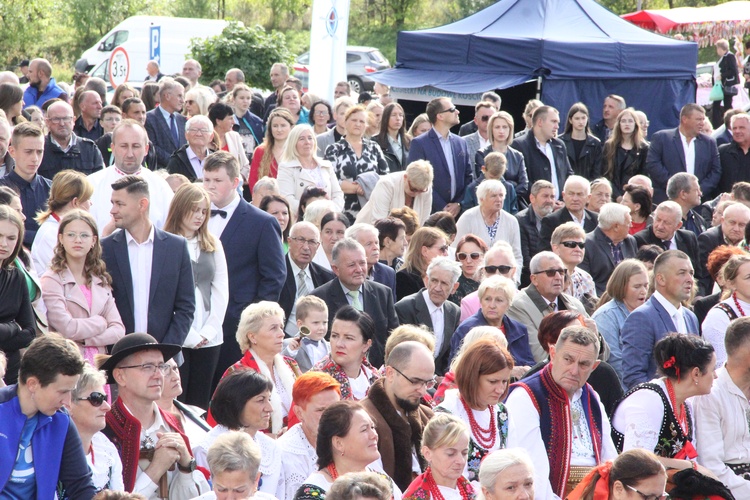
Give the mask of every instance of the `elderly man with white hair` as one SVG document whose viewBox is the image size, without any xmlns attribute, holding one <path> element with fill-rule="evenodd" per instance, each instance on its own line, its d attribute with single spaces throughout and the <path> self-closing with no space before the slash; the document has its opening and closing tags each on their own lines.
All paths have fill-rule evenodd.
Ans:
<svg viewBox="0 0 750 500">
<path fill-rule="evenodd" d="M 713 281 L 708 273 L 704 271 L 707 265 L 709 255 L 720 245 L 738 246 L 742 243 L 746 233 L 746 227 L 750 220 L 750 209 L 742 203 L 735 203 L 726 207 L 721 218 L 721 224 L 707 230 L 698 237 L 700 261 L 700 267 L 695 269 L 699 284 L 699 294 L 708 295 L 712 293 Z"/>
<path fill-rule="evenodd" d="M 675 249 L 683 251 L 689 256 L 694 269 L 698 269 L 699 257 L 698 239 L 692 231 L 682 229 L 682 210 L 679 204 L 673 201 L 665 201 L 658 205 L 653 215 L 655 220 L 652 225 L 633 235 L 636 240 L 638 247 L 651 244 L 659 246 L 665 250 Z"/>
<path fill-rule="evenodd" d="M 498 275 L 514 279 L 517 269 L 518 269 L 513 249 L 510 244 L 504 241 L 498 241 L 485 253 L 482 267 L 478 271 L 480 275 L 480 281 L 492 276 Z M 481 308 L 478 295 L 478 289 L 464 297 L 461 301 L 461 321 L 463 321 L 477 312 Z"/>
<path fill-rule="evenodd" d="M 507 241 L 513 249 L 516 262 L 517 270 L 513 278 L 515 282 L 520 282 L 520 271 L 523 266 L 523 258 L 521 250 L 520 231 L 518 220 L 513 216 L 502 210 L 506 191 L 505 187 L 500 180 L 485 180 L 477 187 L 477 194 L 479 205 L 466 211 L 459 219 L 457 223 L 457 233 L 454 239 L 454 247 L 466 234 L 472 234 L 485 241 L 488 247 L 492 247 L 496 241 Z"/>
<path fill-rule="evenodd" d="M 395 308 L 400 324 L 426 325 L 435 336 L 435 374 L 442 376 L 449 370 L 451 350 L 451 338 L 460 323 L 460 311 L 457 305 L 446 299 L 458 288 L 458 279 L 461 274 L 461 265 L 447 257 L 436 257 L 431 262 L 427 269 L 424 281 L 425 285 L 419 292 L 406 296 L 395 304 Z"/>
<path fill-rule="evenodd" d="M 596 287 L 597 295 L 601 296 L 605 291 L 608 280 L 614 269 L 622 260 L 635 257 L 638 247 L 636 240 L 629 233 L 631 222 L 630 208 L 616 203 L 607 203 L 601 207 L 599 214 L 598 227 L 586 236 L 585 243 L 585 256 L 579 267 L 589 273 L 594 280 Z"/>
<path fill-rule="evenodd" d="M 630 178 L 627 183 L 628 185 L 641 187 L 645 189 L 653 196 L 653 186 L 652 182 L 650 178 L 642 174 L 638 174 Z"/>
<path fill-rule="evenodd" d="M 586 233 L 592 232 L 597 227 L 597 213 L 585 208 L 590 199 L 591 191 L 590 183 L 586 178 L 576 175 L 570 175 L 564 185 L 562 195 L 564 207 L 542 218 L 540 230 L 540 249 L 545 250 L 551 250 L 551 237 L 554 230 L 562 224 L 569 222 L 574 222 L 582 227 Z"/>
<path fill-rule="evenodd" d="M 404 172 L 396 172 L 382 176 L 376 185 L 368 201 L 357 215 L 356 222 L 364 222 L 371 223 L 388 215 L 392 209 L 407 206 L 417 212 L 421 224 L 431 215 L 432 195 L 433 169 L 430 163 L 424 160 L 418 160 L 409 164 Z"/>
<path fill-rule="evenodd" d="M 567 271 L 560 257 L 551 251 L 542 251 L 533 257 L 530 264 L 531 276 L 531 284 L 519 292 L 514 299 L 508 311 L 509 317 L 525 326 L 528 332 L 528 339 L 532 354 L 537 363 L 547 358 L 547 353 L 541 345 L 538 338 L 538 329 L 543 318 L 549 314 L 561 310 L 570 310 L 577 311 L 585 317 L 589 317 L 582 303 L 572 296 L 564 293 L 565 279 Z"/>
<path fill-rule="evenodd" d="M 396 274 L 394 270 L 388 266 L 379 262 L 380 256 L 379 230 L 369 223 L 356 223 L 346 230 L 345 237 L 352 238 L 359 242 L 364 247 L 366 254 L 368 279 L 388 287 L 392 290 L 394 299 L 396 302 Z"/>
<path fill-rule="evenodd" d="M 187 140 L 187 144 L 183 145 L 172 154 L 167 165 L 167 169 L 170 174 L 181 174 L 185 176 L 192 182 L 203 177 L 203 164 L 207 156 L 212 152 L 209 148 L 213 134 L 214 128 L 209 118 L 203 115 L 195 115 L 186 121 L 185 130 L 185 135 Z"/>
</svg>

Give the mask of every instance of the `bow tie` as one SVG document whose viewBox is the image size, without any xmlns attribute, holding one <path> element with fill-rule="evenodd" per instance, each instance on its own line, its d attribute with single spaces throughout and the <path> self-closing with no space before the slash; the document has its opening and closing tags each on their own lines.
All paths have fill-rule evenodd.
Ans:
<svg viewBox="0 0 750 500">
<path fill-rule="evenodd" d="M 314 340 L 307 338 L 303 338 L 302 340 L 302 344 L 311 345 L 317 347 L 320 345 L 321 340 Z"/>
<path fill-rule="evenodd" d="M 218 209 L 212 209 L 211 212 L 211 217 L 218 215 L 219 215 L 224 219 L 226 219 L 227 215 L 227 211 Z"/>
</svg>

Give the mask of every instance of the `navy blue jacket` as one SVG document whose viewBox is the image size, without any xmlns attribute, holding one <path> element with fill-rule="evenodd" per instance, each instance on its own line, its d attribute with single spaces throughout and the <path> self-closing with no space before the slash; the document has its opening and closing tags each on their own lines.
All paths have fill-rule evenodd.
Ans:
<svg viewBox="0 0 750 500">
<path fill-rule="evenodd" d="M 512 356 L 517 366 L 533 366 L 536 364 L 529 346 L 527 329 L 525 325 L 512 319 L 505 315 L 502 320 L 502 324 L 505 330 L 505 335 L 508 342 L 508 350 Z M 455 356 L 464 338 L 472 328 L 479 326 L 487 326 L 488 324 L 480 308 L 475 314 L 468 318 L 460 324 L 451 338 L 451 359 Z"/>
<path fill-rule="evenodd" d="M 37 500 L 48 500 L 54 498 L 59 481 L 64 487 L 69 498 L 89 500 L 97 494 L 92 481 L 92 475 L 87 463 L 79 435 L 69 415 L 61 410 L 50 416 L 38 413 L 38 422 L 31 441 L 33 450 Z M 3 490 L 15 464 L 21 433 L 27 417 L 22 413 L 17 395 L 17 385 L 0 388 L 0 492 Z"/>
<path fill-rule="evenodd" d="M 185 134 L 186 118 L 179 113 L 175 113 L 175 122 L 178 134 L 178 143 L 175 144 L 170 128 L 170 124 L 166 121 L 160 109 L 156 108 L 147 113 L 145 127 L 149 138 L 156 150 L 158 168 L 162 168 L 166 169 L 171 155 L 179 148 L 187 143 Z M 151 166 L 151 170 L 156 170 L 157 166 Z"/>
<path fill-rule="evenodd" d="M 24 245 L 30 248 L 32 244 L 39 227 L 39 225 L 35 219 L 37 212 L 45 210 L 47 206 L 47 202 L 51 188 L 52 181 L 38 174 L 34 178 L 30 183 L 18 175 L 15 170 L 8 173 L 0 179 L 0 185 L 8 186 L 15 191 L 20 193 L 20 196 L 24 214 L 27 218 L 24 222 Z"/>
<path fill-rule="evenodd" d="M 92 140 L 85 138 L 76 136 L 76 144 L 70 147 L 67 152 L 63 152 L 62 149 L 51 141 L 51 136 L 47 135 L 45 139 L 44 152 L 43 158 L 37 173 L 43 177 L 49 179 L 53 179 L 56 174 L 62 170 L 71 169 L 89 175 L 97 171 L 101 170 L 105 167 L 102 155 L 98 147 Z"/>
<path fill-rule="evenodd" d="M 396 296 L 396 272 L 390 267 L 384 264 L 377 262 L 373 268 L 373 272 L 372 279 L 377 283 L 379 283 L 391 289 L 393 297 L 394 303 L 397 301 Z"/>
</svg>

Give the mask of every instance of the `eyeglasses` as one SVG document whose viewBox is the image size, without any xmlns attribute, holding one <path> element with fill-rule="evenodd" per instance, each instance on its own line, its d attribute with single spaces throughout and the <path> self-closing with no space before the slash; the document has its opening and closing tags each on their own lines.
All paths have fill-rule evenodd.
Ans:
<svg viewBox="0 0 750 500">
<path fill-rule="evenodd" d="M 464 252 L 460 252 L 456 254 L 456 255 L 459 261 L 463 261 L 469 258 L 472 260 L 476 260 L 483 256 L 483 254 L 476 252 L 475 252 L 468 254 Z"/>
<path fill-rule="evenodd" d="M 47 117 L 47 120 L 52 123 L 57 124 L 63 124 L 71 121 L 75 118 L 71 116 L 67 116 L 69 117 L 57 117 L 53 118 L 51 117 Z"/>
<path fill-rule="evenodd" d="M 302 238 L 303 237 L 290 237 L 287 239 L 298 242 L 301 246 L 303 246 L 307 245 L 311 247 L 316 247 L 320 245 L 320 242 L 315 240 Z"/>
<path fill-rule="evenodd" d="M 67 238 L 74 241 L 80 237 L 81 241 L 86 241 L 92 238 L 93 235 L 88 233 L 65 232 L 64 235 Z"/>
<path fill-rule="evenodd" d="M 566 269 L 559 268 L 561 269 L 552 269 L 544 270 L 533 273 L 532 274 L 536 275 L 544 273 L 547 277 L 552 278 L 553 278 L 558 274 L 559 274 L 564 277 L 564 276 L 568 274 Z"/>
<path fill-rule="evenodd" d="M 137 368 L 141 370 L 142 372 L 152 376 L 155 374 L 157 369 L 162 373 L 160 374 L 166 375 L 171 370 L 171 366 L 166 363 L 159 364 L 149 363 L 144 364 L 125 366 L 119 366 L 115 368 L 124 369 Z"/>
<path fill-rule="evenodd" d="M 513 267 L 505 265 L 496 266 L 489 265 L 484 267 L 485 273 L 490 274 L 494 274 L 499 272 L 499 273 L 504 275 L 509 273 Z"/>
<path fill-rule="evenodd" d="M 429 186 L 422 189 L 418 189 L 414 188 L 409 179 L 407 177 L 407 184 L 410 191 L 416 193 L 425 193 L 429 190 Z"/>
<path fill-rule="evenodd" d="M 578 247 L 580 249 L 584 249 L 586 243 L 582 242 L 568 241 L 564 241 L 560 243 L 560 244 L 565 247 L 571 249 Z"/>
<path fill-rule="evenodd" d="M 448 252 L 450 247 L 448 245 L 445 245 L 438 247 L 439 251 L 444 254 L 447 255 Z M 435 248 L 435 245 L 434 245 L 430 248 Z"/>
<path fill-rule="evenodd" d="M 87 401 L 94 407 L 99 407 L 105 402 L 107 398 L 106 394 L 98 392 L 92 392 L 88 397 L 84 398 L 76 398 L 76 401 Z"/>
<path fill-rule="evenodd" d="M 624 486 L 641 496 L 643 500 L 668 500 L 669 496 L 666 492 L 659 495 L 654 494 L 648 495 L 643 493 L 630 485 L 624 484 Z"/>
<path fill-rule="evenodd" d="M 321 111 L 317 111 L 313 114 L 316 116 L 330 116 L 330 114 L 327 110 L 323 110 Z"/>
<path fill-rule="evenodd" d="M 211 133 L 209 130 L 203 129 L 192 129 L 192 128 L 187 131 L 195 134 L 204 135 Z"/>
<path fill-rule="evenodd" d="M 417 387 L 424 385 L 428 389 L 433 388 L 436 384 L 436 377 L 433 376 L 433 378 L 429 380 L 425 380 L 412 378 L 408 377 L 395 367 L 390 366 L 405 379 L 414 386 Z"/>
<path fill-rule="evenodd" d="M 440 114 L 448 112 L 453 113 L 458 109 L 454 106 L 453 107 L 440 111 L 436 114 Z"/>
</svg>

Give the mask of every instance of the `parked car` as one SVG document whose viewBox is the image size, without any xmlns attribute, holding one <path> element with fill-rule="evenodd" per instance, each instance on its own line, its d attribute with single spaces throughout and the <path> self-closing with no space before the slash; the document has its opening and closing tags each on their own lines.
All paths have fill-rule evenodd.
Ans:
<svg viewBox="0 0 750 500">
<path fill-rule="evenodd" d="M 391 67 L 389 62 L 378 49 L 373 47 L 349 46 L 347 49 L 347 79 L 351 86 L 353 91 L 359 93 L 372 89 L 374 85 L 374 81 L 367 77 L 368 74 L 387 69 Z M 294 76 L 300 79 L 302 83 L 303 89 L 307 90 L 309 79 L 309 51 L 297 57 L 294 67 Z"/>
</svg>

